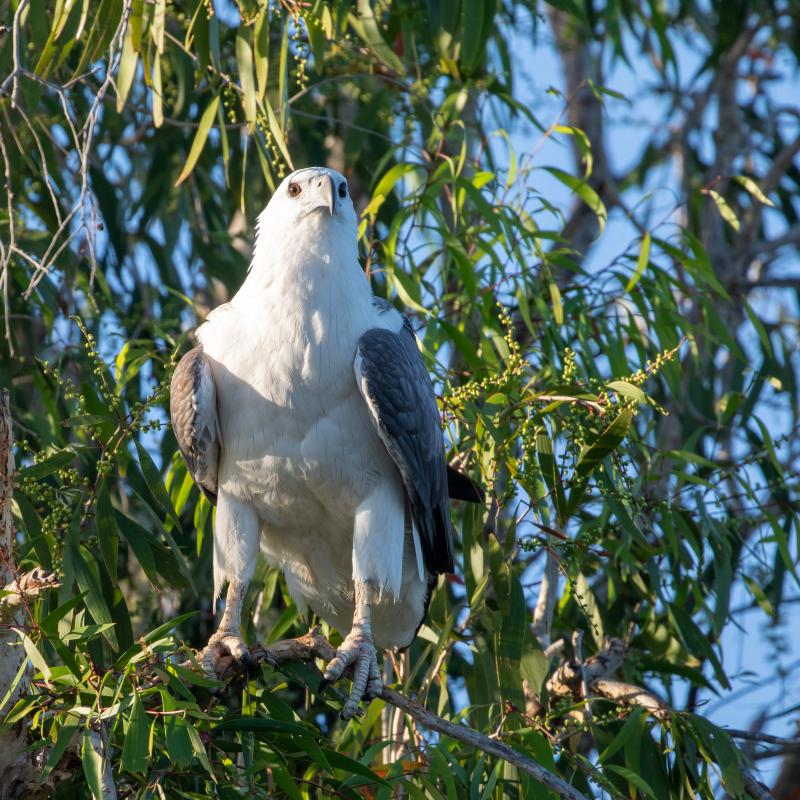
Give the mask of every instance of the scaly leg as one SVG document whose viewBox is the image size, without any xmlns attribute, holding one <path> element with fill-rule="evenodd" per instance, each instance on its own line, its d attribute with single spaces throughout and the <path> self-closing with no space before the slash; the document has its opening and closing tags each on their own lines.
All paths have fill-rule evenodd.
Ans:
<svg viewBox="0 0 800 800">
<path fill-rule="evenodd" d="M 229 654 L 250 668 L 252 662 L 249 651 L 241 636 L 241 611 L 248 583 L 236 580 L 231 580 L 228 587 L 224 612 L 219 626 L 216 632 L 211 636 L 207 645 L 203 652 L 203 665 L 207 674 L 212 677 L 216 677 L 216 666 L 220 657 Z"/>
<path fill-rule="evenodd" d="M 356 582 L 355 591 L 356 606 L 352 628 L 338 649 L 334 657 L 328 664 L 324 674 L 324 682 L 331 683 L 337 681 L 348 666 L 353 665 L 354 670 L 351 692 L 341 711 L 341 718 L 350 719 L 357 713 L 359 704 L 363 697 L 373 698 L 382 692 L 382 682 L 377 660 L 377 653 L 372 640 L 371 625 L 371 608 L 374 592 L 373 584 Z"/>
</svg>

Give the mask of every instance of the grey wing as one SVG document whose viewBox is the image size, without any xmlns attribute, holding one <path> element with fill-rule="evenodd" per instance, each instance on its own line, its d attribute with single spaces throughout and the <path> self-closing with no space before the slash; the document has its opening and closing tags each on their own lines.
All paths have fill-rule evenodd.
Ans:
<svg viewBox="0 0 800 800">
<path fill-rule="evenodd" d="M 453 534 L 448 494 L 447 464 L 439 414 L 430 377 L 417 347 L 413 332 L 406 323 L 398 334 L 384 329 L 373 329 L 366 332 L 359 341 L 354 367 L 359 388 L 366 401 L 378 433 L 400 472 L 406 492 L 414 524 L 418 532 L 427 570 L 432 573 L 452 572 L 454 567 Z"/>
<path fill-rule="evenodd" d="M 219 456 L 221 443 L 220 439 L 215 386 L 210 361 L 203 351 L 202 346 L 197 346 L 186 354 L 179 362 L 172 378 L 170 398 L 170 414 L 174 433 L 181 453 L 193 478 L 210 501 L 216 505 Z"/>
</svg>

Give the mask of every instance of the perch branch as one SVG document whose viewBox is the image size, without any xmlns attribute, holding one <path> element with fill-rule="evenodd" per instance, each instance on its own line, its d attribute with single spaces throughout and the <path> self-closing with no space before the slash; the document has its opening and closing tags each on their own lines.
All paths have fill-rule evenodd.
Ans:
<svg viewBox="0 0 800 800">
<path fill-rule="evenodd" d="M 609 679 L 600 678 L 592 681 L 589 687 L 592 692 L 608 699 L 613 700 L 624 706 L 641 706 L 659 720 L 666 720 L 669 716 L 669 709 L 662 701 L 653 694 L 638 686 Z"/>
<path fill-rule="evenodd" d="M 668 707 L 652 693 L 641 687 L 608 678 L 623 664 L 626 651 L 625 643 L 618 639 L 612 639 L 607 642 L 606 646 L 584 662 L 576 651 L 575 658 L 563 662 L 548 679 L 546 686 L 551 703 L 568 697 L 591 700 L 590 693 L 619 703 L 626 706 L 633 705 L 641 706 L 660 720 L 666 719 L 670 713 Z M 540 699 L 526 696 L 526 709 L 529 716 L 538 716 L 545 712 Z"/>
<path fill-rule="evenodd" d="M 550 772 L 531 759 L 500 741 L 490 738 L 467 726 L 451 722 L 442 718 L 394 690 L 384 687 L 380 696 L 384 701 L 406 713 L 426 728 L 455 739 L 488 754 L 504 760 L 553 791 L 563 800 L 588 800 L 585 796 L 556 775 Z M 330 660 L 335 655 L 335 649 L 315 628 L 300 637 L 252 647 L 250 651 L 251 659 L 256 663 L 267 663 L 274 667 L 290 661 L 312 661 L 316 659 Z M 238 674 L 237 665 L 233 657 L 222 657 L 217 663 L 217 674 L 223 681 Z"/>
</svg>

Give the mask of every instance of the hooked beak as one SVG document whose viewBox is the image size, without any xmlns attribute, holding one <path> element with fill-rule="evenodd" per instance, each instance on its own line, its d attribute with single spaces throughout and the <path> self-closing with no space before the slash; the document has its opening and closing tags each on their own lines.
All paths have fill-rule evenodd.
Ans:
<svg viewBox="0 0 800 800">
<path fill-rule="evenodd" d="M 314 184 L 314 188 L 316 196 L 316 203 L 315 208 L 326 208 L 331 216 L 334 214 L 336 201 L 336 193 L 333 179 L 329 174 L 324 174 L 315 179 Z"/>
</svg>

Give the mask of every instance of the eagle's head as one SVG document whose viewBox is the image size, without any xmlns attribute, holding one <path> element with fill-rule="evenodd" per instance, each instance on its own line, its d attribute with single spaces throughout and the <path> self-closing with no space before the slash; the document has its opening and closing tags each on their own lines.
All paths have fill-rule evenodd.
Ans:
<svg viewBox="0 0 800 800">
<path fill-rule="evenodd" d="M 306 220 L 314 220 L 314 224 L 319 224 L 318 219 L 351 226 L 355 230 L 357 226 L 356 214 L 349 193 L 347 180 L 338 171 L 324 167 L 310 167 L 293 172 L 282 181 L 262 214 L 263 222 L 270 224 L 277 223 L 292 226 L 302 225 Z"/>
<path fill-rule="evenodd" d="M 329 256 L 334 251 L 352 253 L 354 258 L 357 251 L 358 220 L 350 195 L 346 178 L 337 171 L 326 167 L 310 167 L 294 171 L 282 181 L 258 219 L 256 249 L 253 262 L 269 262 L 276 252 L 311 250 L 324 257 Z"/>
</svg>

